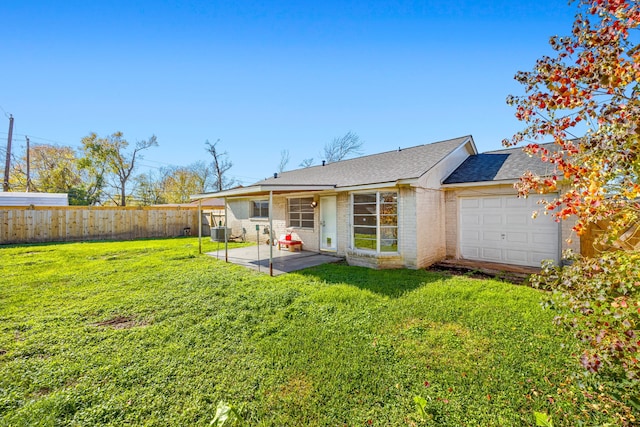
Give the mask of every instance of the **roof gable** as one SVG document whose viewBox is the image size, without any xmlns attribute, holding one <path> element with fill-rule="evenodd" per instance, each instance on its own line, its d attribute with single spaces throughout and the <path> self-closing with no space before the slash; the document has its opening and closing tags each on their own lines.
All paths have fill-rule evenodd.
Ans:
<svg viewBox="0 0 640 427">
<path fill-rule="evenodd" d="M 515 180 L 521 177 L 525 171 L 530 171 L 538 175 L 543 176 L 549 175 L 556 170 L 551 164 L 544 162 L 539 158 L 528 154 L 523 151 L 522 147 L 513 148 L 493 151 L 470 156 L 452 173 L 443 181 L 443 184 L 452 184 L 495 181 L 500 181 Z M 544 144 L 547 149 L 553 149 L 553 143 L 549 144 Z"/>
</svg>

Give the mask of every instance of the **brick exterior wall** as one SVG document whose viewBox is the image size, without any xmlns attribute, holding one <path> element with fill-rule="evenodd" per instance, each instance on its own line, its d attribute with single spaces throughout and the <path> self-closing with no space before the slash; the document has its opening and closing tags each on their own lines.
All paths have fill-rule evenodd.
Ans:
<svg viewBox="0 0 640 427">
<path fill-rule="evenodd" d="M 444 193 L 440 190 L 418 188 L 415 190 L 417 204 L 416 215 L 413 221 L 416 225 L 417 247 L 417 255 L 415 268 L 423 268 L 433 264 L 445 258 L 446 254 L 445 240 L 446 222 L 444 197 Z"/>
<path fill-rule="evenodd" d="M 231 234 L 235 236 L 241 234 L 243 227 L 246 231 L 246 240 L 253 242 L 266 243 L 270 235 L 263 232 L 269 225 L 269 218 L 252 218 L 252 208 L 254 200 L 268 200 L 268 195 L 266 198 L 262 197 L 258 197 L 249 199 L 238 199 L 228 200 L 227 219 L 227 226 L 231 228 Z M 285 232 L 286 224 L 285 218 L 286 208 L 286 198 L 279 196 L 280 197 L 273 196 L 273 210 L 272 214 L 273 234 L 276 238 L 281 234 Z M 256 225 L 259 226 L 259 233 L 256 232 Z"/>
<path fill-rule="evenodd" d="M 416 260 L 418 256 L 418 235 L 416 222 L 418 209 L 417 203 L 416 192 L 414 188 L 404 187 L 399 190 L 398 222 L 399 244 L 399 253 L 401 257 L 402 266 L 409 268 L 416 268 L 417 264 Z"/>
<path fill-rule="evenodd" d="M 351 210 L 350 205 L 350 195 L 345 192 L 337 194 L 337 234 L 338 238 L 337 247 L 337 255 L 346 257 L 347 251 L 351 244 L 350 231 L 351 218 L 350 217 Z"/>
<path fill-rule="evenodd" d="M 399 188 L 379 189 L 398 192 L 398 253 L 388 254 L 377 254 L 351 249 L 351 219 L 350 192 L 335 193 L 337 205 L 337 255 L 346 257 L 348 264 L 378 269 L 395 268 L 423 268 L 445 257 L 444 240 L 445 216 L 442 210 L 444 203 L 442 191 L 418 189 L 406 186 Z M 248 241 L 265 243 L 270 236 L 262 232 L 269 223 L 268 218 L 251 218 L 252 202 L 256 200 L 266 200 L 257 196 L 256 198 L 236 199 L 228 201 L 227 219 L 233 235 L 238 235 L 244 227 Z M 288 219 L 288 199 L 284 196 L 273 196 L 273 233 L 276 238 L 285 233 Z M 299 229 L 295 230 L 304 242 L 304 250 L 320 251 L 320 209 L 316 208 L 313 229 Z M 256 239 L 255 225 L 260 226 L 260 232 Z M 315 201 L 320 201 L 320 196 L 314 196 Z M 301 197 L 309 195 L 302 193 Z"/>
<path fill-rule="evenodd" d="M 253 242 L 258 241 L 263 244 L 269 239 L 269 234 L 264 234 L 263 231 L 269 224 L 268 218 L 255 218 L 251 217 L 252 207 L 253 200 L 264 200 L 269 198 L 257 197 L 256 198 L 238 199 L 229 200 L 227 213 L 228 223 L 232 230 L 232 235 L 238 235 L 245 227 L 247 240 Z M 288 226 L 288 197 L 277 195 L 273 195 L 273 202 L 272 221 L 274 239 L 278 239 L 281 235 L 285 234 Z M 313 229 L 299 228 L 294 229 L 304 243 L 303 248 L 310 251 L 319 251 L 319 217 L 320 213 L 319 208 L 316 208 L 314 214 L 314 225 Z M 256 224 L 260 229 L 260 233 L 256 237 Z M 298 197 L 310 197 L 307 193 Z M 318 201 L 318 196 L 313 199 Z"/>
<path fill-rule="evenodd" d="M 459 214 L 458 209 L 458 200 L 459 194 L 454 191 L 446 191 L 444 195 L 445 201 L 444 214 L 445 212 L 445 252 L 446 258 L 459 259 L 458 246 L 458 218 Z"/>
</svg>

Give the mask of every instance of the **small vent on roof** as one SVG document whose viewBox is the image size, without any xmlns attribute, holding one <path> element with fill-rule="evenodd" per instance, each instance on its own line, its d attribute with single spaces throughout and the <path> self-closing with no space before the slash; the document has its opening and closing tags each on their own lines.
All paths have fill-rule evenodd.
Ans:
<svg viewBox="0 0 640 427">
<path fill-rule="evenodd" d="M 401 147 L 398 147 L 398 152 L 402 151 L 401 150 Z"/>
<path fill-rule="evenodd" d="M 278 178 L 278 173 L 274 173 L 273 176 L 274 178 Z"/>
<path fill-rule="evenodd" d="M 322 160 L 322 166 L 325 166 L 326 162 L 326 160 Z"/>
</svg>

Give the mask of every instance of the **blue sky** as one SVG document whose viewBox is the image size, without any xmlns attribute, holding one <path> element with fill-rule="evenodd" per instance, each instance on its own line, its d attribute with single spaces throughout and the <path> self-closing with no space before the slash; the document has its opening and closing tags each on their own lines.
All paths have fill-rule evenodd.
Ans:
<svg viewBox="0 0 640 427">
<path fill-rule="evenodd" d="M 103 136 L 120 130 L 130 142 L 156 135 L 160 146 L 145 153 L 142 168 L 186 164 L 208 159 L 203 142 L 218 140 L 234 165 L 229 173 L 247 185 L 276 172 L 282 150 L 290 150 L 289 170 L 311 156 L 319 162 L 323 144 L 351 130 L 363 139 L 365 155 L 472 134 L 480 151 L 501 149 L 501 141 L 522 127 L 505 101 L 506 95 L 524 93 L 513 77 L 518 70 L 530 70 L 541 55 L 549 54 L 548 37 L 569 34 L 575 10 L 564 0 L 530 1 L 296 1 L 77 1 L 69 0 L 39 1 L 24 0 L 0 3 L 2 53 L 0 107 L 15 116 L 14 150 L 24 149 L 24 134 L 34 142 L 78 146 L 82 137 L 93 131 Z M 0 145 L 5 146 L 8 121 L 0 114 Z"/>
</svg>

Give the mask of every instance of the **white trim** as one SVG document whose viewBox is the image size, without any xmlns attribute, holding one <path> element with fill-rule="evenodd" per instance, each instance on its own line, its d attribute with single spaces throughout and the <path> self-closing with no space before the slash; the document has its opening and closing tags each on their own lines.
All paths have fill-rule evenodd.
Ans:
<svg viewBox="0 0 640 427">
<path fill-rule="evenodd" d="M 348 187 L 339 188 L 339 190 L 344 191 L 348 191 L 353 194 L 364 193 L 370 193 L 373 191 L 398 191 L 397 182 L 390 182 L 386 183 L 372 184 L 367 185 Z"/>
<path fill-rule="evenodd" d="M 269 198 L 257 197 L 258 198 L 254 198 L 248 199 L 250 206 L 251 211 L 248 219 L 251 220 L 264 220 L 269 218 L 271 214 L 272 207 Z M 266 216 L 255 216 L 254 214 L 255 202 L 266 202 L 268 206 L 268 215 Z M 262 211 L 262 208 L 260 208 L 260 211 Z"/>
<path fill-rule="evenodd" d="M 267 197 L 269 192 L 277 192 L 282 191 L 286 192 L 301 191 L 318 191 L 335 189 L 335 185 L 270 185 L 260 185 L 223 190 L 219 192 L 198 194 L 190 196 L 191 201 L 206 198 L 217 198 L 237 196 L 248 196 L 261 194 L 264 193 Z"/>
<path fill-rule="evenodd" d="M 403 186 L 411 186 L 415 187 L 419 185 L 420 178 L 411 178 L 413 179 L 408 179 L 398 180 L 396 183 L 398 187 Z"/>
<path fill-rule="evenodd" d="M 286 200 L 295 199 L 309 198 L 314 199 L 314 197 L 315 193 L 310 193 L 306 192 L 308 193 L 302 193 L 288 194 L 283 196 Z"/>
<path fill-rule="evenodd" d="M 320 252 L 331 253 L 337 253 L 340 238 L 338 224 L 338 198 L 336 194 L 330 194 L 318 197 L 319 205 L 317 218 L 318 220 L 318 247 Z M 322 198 L 333 198 L 335 205 L 334 216 L 335 214 L 335 249 L 323 248 L 322 237 L 323 239 L 323 226 L 321 223 L 323 219 L 321 212 L 324 210 L 323 205 Z M 315 216 L 314 218 L 314 225 L 315 223 Z"/>
<path fill-rule="evenodd" d="M 466 146 L 468 142 L 471 142 L 471 147 L 473 150 L 473 154 L 478 154 L 478 150 L 474 141 L 473 140 L 473 136 L 467 134 L 467 138 L 464 141 L 448 154 L 439 160 L 422 174 L 421 177 L 425 176 L 431 169 L 433 169 L 441 163 L 450 157 L 454 155 L 455 152 L 462 149 Z"/>
<path fill-rule="evenodd" d="M 5 198 L 16 197 L 25 197 L 30 198 L 36 197 L 57 199 L 62 198 L 66 198 L 68 195 L 68 193 L 51 193 L 29 192 L 15 192 L 9 191 L 11 192 L 0 192 L 0 198 L 7 197 Z"/>
<path fill-rule="evenodd" d="M 442 189 L 446 190 L 451 189 L 469 187 L 489 186 L 493 186 L 511 184 L 515 184 L 521 181 L 518 179 L 507 179 L 509 180 L 489 181 L 484 181 L 468 182 L 460 183 L 442 184 Z"/>
<path fill-rule="evenodd" d="M 468 135 L 463 141 L 460 145 L 443 157 L 442 157 L 431 167 L 422 174 L 418 179 L 422 178 L 435 168 L 442 163 L 447 159 L 452 156 L 459 150 L 463 149 L 467 144 L 467 143 L 471 143 L 471 147 L 474 154 L 478 154 L 476 146 L 472 136 Z"/>
<path fill-rule="evenodd" d="M 461 166 L 469 157 L 474 156 L 479 154 L 476 147 L 472 137 L 470 137 L 470 141 L 468 140 L 450 153 L 442 159 L 442 161 L 454 155 L 459 151 L 466 150 L 466 142 L 470 142 L 471 144 L 472 153 L 467 153 L 466 157 L 463 159 L 449 171 L 445 171 L 444 177 L 439 180 L 439 184 L 442 185 L 444 180 L 445 180 Z"/>
<path fill-rule="evenodd" d="M 27 192 L 0 192 L 0 206 L 31 206 L 29 205 L 38 206 L 69 206 L 68 193 L 49 193 Z"/>
<path fill-rule="evenodd" d="M 371 191 L 350 192 L 349 215 L 349 230 L 351 245 L 350 250 L 364 254 L 375 254 L 376 256 L 385 255 L 400 255 L 400 250 L 401 230 L 400 203 L 401 195 L 399 189 L 395 188 L 389 189 L 382 188 L 375 191 L 376 201 L 376 249 L 355 248 L 355 227 L 357 227 L 353 221 L 354 214 L 354 195 L 361 194 L 371 194 Z M 382 239 L 381 232 L 382 226 L 380 222 L 380 207 L 381 203 L 380 198 L 381 193 L 386 193 L 391 192 L 396 194 L 396 251 L 381 251 L 381 245 Z"/>
<path fill-rule="evenodd" d="M 291 195 L 285 196 L 286 202 L 285 217 L 285 222 L 286 226 L 302 230 L 306 230 L 315 231 L 316 215 L 316 208 L 312 206 L 312 210 L 314 217 L 313 221 L 314 225 L 311 227 L 295 226 L 291 225 L 291 218 L 290 201 L 296 199 L 309 199 L 309 197 L 312 201 L 316 201 L 314 195 L 309 195 L 309 193 L 304 193 L 303 192 L 304 196 L 296 195 Z M 300 221 L 301 225 L 303 221 L 301 216 Z"/>
</svg>

